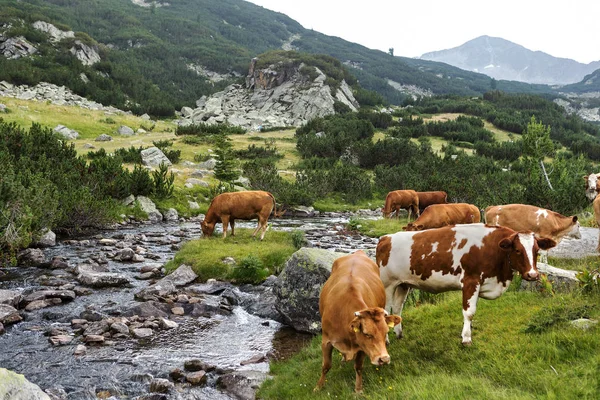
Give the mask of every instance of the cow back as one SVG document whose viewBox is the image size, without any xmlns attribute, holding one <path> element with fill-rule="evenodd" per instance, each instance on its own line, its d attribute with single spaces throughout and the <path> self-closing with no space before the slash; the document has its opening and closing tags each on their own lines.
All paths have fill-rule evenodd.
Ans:
<svg viewBox="0 0 600 400">
<path fill-rule="evenodd" d="M 435 204 L 447 204 L 447 193 L 444 191 L 428 191 L 426 192 L 417 192 L 418 197 L 419 201 L 419 207 L 422 211 L 429 206 Z"/>
</svg>

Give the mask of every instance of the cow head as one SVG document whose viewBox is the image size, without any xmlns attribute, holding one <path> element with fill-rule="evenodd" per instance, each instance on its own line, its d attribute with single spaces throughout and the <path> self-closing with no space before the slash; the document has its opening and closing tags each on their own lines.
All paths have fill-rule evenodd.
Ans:
<svg viewBox="0 0 600 400">
<path fill-rule="evenodd" d="M 356 344 L 370 359 L 372 364 L 377 365 L 389 364 L 390 358 L 386 348 L 386 339 L 389 329 L 401 322 L 401 317 L 396 315 L 390 315 L 382 308 L 378 307 L 374 307 L 355 312 L 355 318 L 351 321 L 350 328 L 354 335 Z"/>
<path fill-rule="evenodd" d="M 201 226 L 202 232 L 204 237 L 210 237 L 213 233 L 216 223 L 217 222 L 209 223 L 208 222 L 207 224 L 206 219 L 201 222 Z"/>
<path fill-rule="evenodd" d="M 581 239 L 580 224 L 578 221 L 578 217 L 576 216 L 571 216 L 573 224 L 571 229 L 567 234 L 566 236 L 572 238 L 577 239 Z"/>
<path fill-rule="evenodd" d="M 506 252 L 509 264 L 512 270 L 518 271 L 525 280 L 532 281 L 539 279 L 539 272 L 537 268 L 537 254 L 540 249 L 546 250 L 556 246 L 555 240 L 542 238 L 536 239 L 532 232 L 525 232 L 523 233 L 515 233 L 501 240 L 499 246 L 502 250 Z"/>
<path fill-rule="evenodd" d="M 583 177 L 586 183 L 586 197 L 591 201 L 593 201 L 598 194 L 598 175 L 593 173 Z"/>
<path fill-rule="evenodd" d="M 420 224 L 410 223 L 409 222 L 407 226 L 402 229 L 405 231 L 420 231 L 424 229 L 424 225 Z"/>
</svg>

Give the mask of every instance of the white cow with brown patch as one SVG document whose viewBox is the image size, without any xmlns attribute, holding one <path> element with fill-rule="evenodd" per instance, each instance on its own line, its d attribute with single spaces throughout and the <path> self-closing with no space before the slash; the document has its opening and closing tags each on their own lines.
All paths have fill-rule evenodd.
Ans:
<svg viewBox="0 0 600 400">
<path fill-rule="evenodd" d="M 475 313 L 478 299 L 497 299 L 508 287 L 516 271 L 526 280 L 537 280 L 539 276 L 536 261 L 539 249 L 549 249 L 557 244 L 551 239 L 536 239 L 532 232 L 519 233 L 509 228 L 490 226 L 478 223 L 452 226 L 413 232 L 401 232 L 381 237 L 376 250 L 376 259 L 380 272 L 380 277 L 386 290 L 386 309 L 400 316 L 406 298 L 411 288 L 415 288 L 433 293 L 457 290 L 461 290 L 463 295 L 463 318 L 462 343 L 469 346 L 472 342 L 471 321 Z M 394 329 L 397 336 L 402 338 L 402 325 L 398 324 Z"/>
</svg>

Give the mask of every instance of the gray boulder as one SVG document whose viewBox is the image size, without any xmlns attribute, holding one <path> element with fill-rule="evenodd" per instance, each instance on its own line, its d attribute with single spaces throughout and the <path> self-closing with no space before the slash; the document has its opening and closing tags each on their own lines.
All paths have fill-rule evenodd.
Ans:
<svg viewBox="0 0 600 400">
<path fill-rule="evenodd" d="M 0 304 L 3 304 L 8 305 L 13 307 L 17 307 L 21 300 L 22 296 L 20 291 L 3 289 L 0 289 Z"/>
<path fill-rule="evenodd" d="M 132 128 L 129 127 L 124 125 L 122 125 L 117 129 L 117 133 L 123 136 L 133 136 L 135 133 Z"/>
<path fill-rule="evenodd" d="M 194 178 L 188 178 L 185 183 L 184 186 L 190 188 L 197 185 L 203 187 L 209 187 L 209 184 L 206 182 L 202 180 Z"/>
<path fill-rule="evenodd" d="M 28 248 L 18 253 L 17 258 L 19 265 L 34 266 L 42 266 L 46 264 L 44 252 L 40 249 L 32 248 Z"/>
<path fill-rule="evenodd" d="M 147 166 L 154 167 L 158 166 L 163 163 L 170 167 L 172 164 L 171 162 L 158 147 L 151 147 L 141 151 L 142 163 Z"/>
<path fill-rule="evenodd" d="M 267 375 L 263 372 L 247 370 L 249 371 L 238 371 L 224 374 L 217 379 L 217 386 L 221 389 L 231 394 L 236 398 L 242 400 L 254 400 L 256 397 L 256 391 L 261 384 L 267 379 Z"/>
<path fill-rule="evenodd" d="M 178 221 L 179 217 L 177 210 L 173 208 L 169 208 L 164 214 L 164 219 L 167 221 Z"/>
<path fill-rule="evenodd" d="M 552 285 L 553 290 L 556 292 L 570 292 L 579 287 L 580 282 L 577 278 L 577 273 L 576 271 L 560 269 L 544 263 L 538 262 L 537 265 L 539 272 L 545 274 Z M 542 287 L 540 281 L 533 281 L 533 282 L 522 280 L 521 289 L 539 291 Z"/>
<path fill-rule="evenodd" d="M 182 287 L 191 283 L 198 278 L 198 276 L 191 267 L 184 264 L 182 264 L 174 271 L 169 275 L 161 279 L 156 283 L 141 290 L 135 294 L 135 298 L 139 300 L 151 300 L 169 295 L 176 292 L 178 287 Z"/>
<path fill-rule="evenodd" d="M 90 264 L 83 264 L 78 266 L 78 271 L 79 273 L 76 278 L 82 285 L 98 288 L 107 287 L 128 285 L 126 286 L 132 285 L 126 276 L 114 273 L 98 271 L 98 268 Z"/>
<path fill-rule="evenodd" d="M 6 113 L 7 111 L 7 106 L 1 103 L 0 104 L 0 113 Z"/>
<path fill-rule="evenodd" d="M 213 158 L 212 158 L 208 160 L 200 163 L 199 162 L 197 166 L 199 169 L 212 170 L 213 170 L 216 165 L 217 160 Z"/>
<path fill-rule="evenodd" d="M 113 139 L 110 135 L 106 134 L 101 134 L 94 140 L 97 141 L 101 142 L 108 141 L 112 141 Z"/>
<path fill-rule="evenodd" d="M 46 248 L 48 247 L 52 247 L 56 245 L 56 235 L 53 231 L 49 230 L 45 230 L 45 231 L 35 244 L 38 247 L 42 247 Z"/>
<path fill-rule="evenodd" d="M 38 50 L 22 36 L 17 37 L 9 38 L 0 44 L 0 54 L 9 59 L 17 59 L 22 57 L 26 57 L 33 54 L 37 52 Z"/>
<path fill-rule="evenodd" d="M 96 46 L 91 47 L 80 41 L 76 40 L 73 47 L 70 48 L 70 52 L 84 65 L 89 66 L 101 61 L 100 56 L 97 51 L 98 50 Z"/>
<path fill-rule="evenodd" d="M 155 204 L 148 197 L 142 196 L 137 196 L 136 200 L 142 210 L 147 214 L 150 221 L 163 221 L 163 216 L 158 210 Z"/>
<path fill-rule="evenodd" d="M 80 134 L 76 131 L 59 124 L 53 130 L 63 136 L 65 139 L 70 140 L 74 140 L 78 138 Z"/>
<path fill-rule="evenodd" d="M 51 41 L 56 42 L 60 41 L 66 38 L 74 38 L 74 31 L 64 31 L 57 28 L 57 27 L 50 23 L 42 21 L 35 21 L 32 26 L 36 29 L 49 34 Z"/>
<path fill-rule="evenodd" d="M 22 318 L 19 313 L 17 309 L 9 305 L 5 304 L 0 304 L 0 323 L 6 325 L 18 322 L 22 320 Z"/>
<path fill-rule="evenodd" d="M 0 368 L 0 399 L 21 400 L 50 400 L 50 397 L 38 386 L 32 383 L 25 378 L 24 375 L 18 374 L 4 368 Z"/>
<path fill-rule="evenodd" d="M 310 248 L 301 248 L 290 257 L 275 284 L 273 290 L 278 300 L 275 307 L 282 317 L 285 323 L 297 330 L 317 334 L 321 329 L 321 320 L 319 312 L 319 299 L 321 288 L 330 275 L 332 264 L 336 259 L 346 254 L 336 253 L 326 250 Z"/>
</svg>

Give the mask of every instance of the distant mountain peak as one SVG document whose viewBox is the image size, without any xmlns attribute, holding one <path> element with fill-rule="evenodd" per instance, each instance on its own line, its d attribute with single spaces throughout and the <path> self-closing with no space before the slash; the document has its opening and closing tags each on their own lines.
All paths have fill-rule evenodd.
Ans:
<svg viewBox="0 0 600 400">
<path fill-rule="evenodd" d="M 537 84 L 561 85 L 579 82 L 587 75 L 600 67 L 600 61 L 585 64 L 569 59 L 554 57 L 541 51 L 532 51 L 516 43 L 497 37 L 482 35 L 454 48 L 426 53 L 422 55 L 419 59 L 442 62 L 469 71 L 482 73 L 499 80 L 509 80 Z"/>
</svg>

